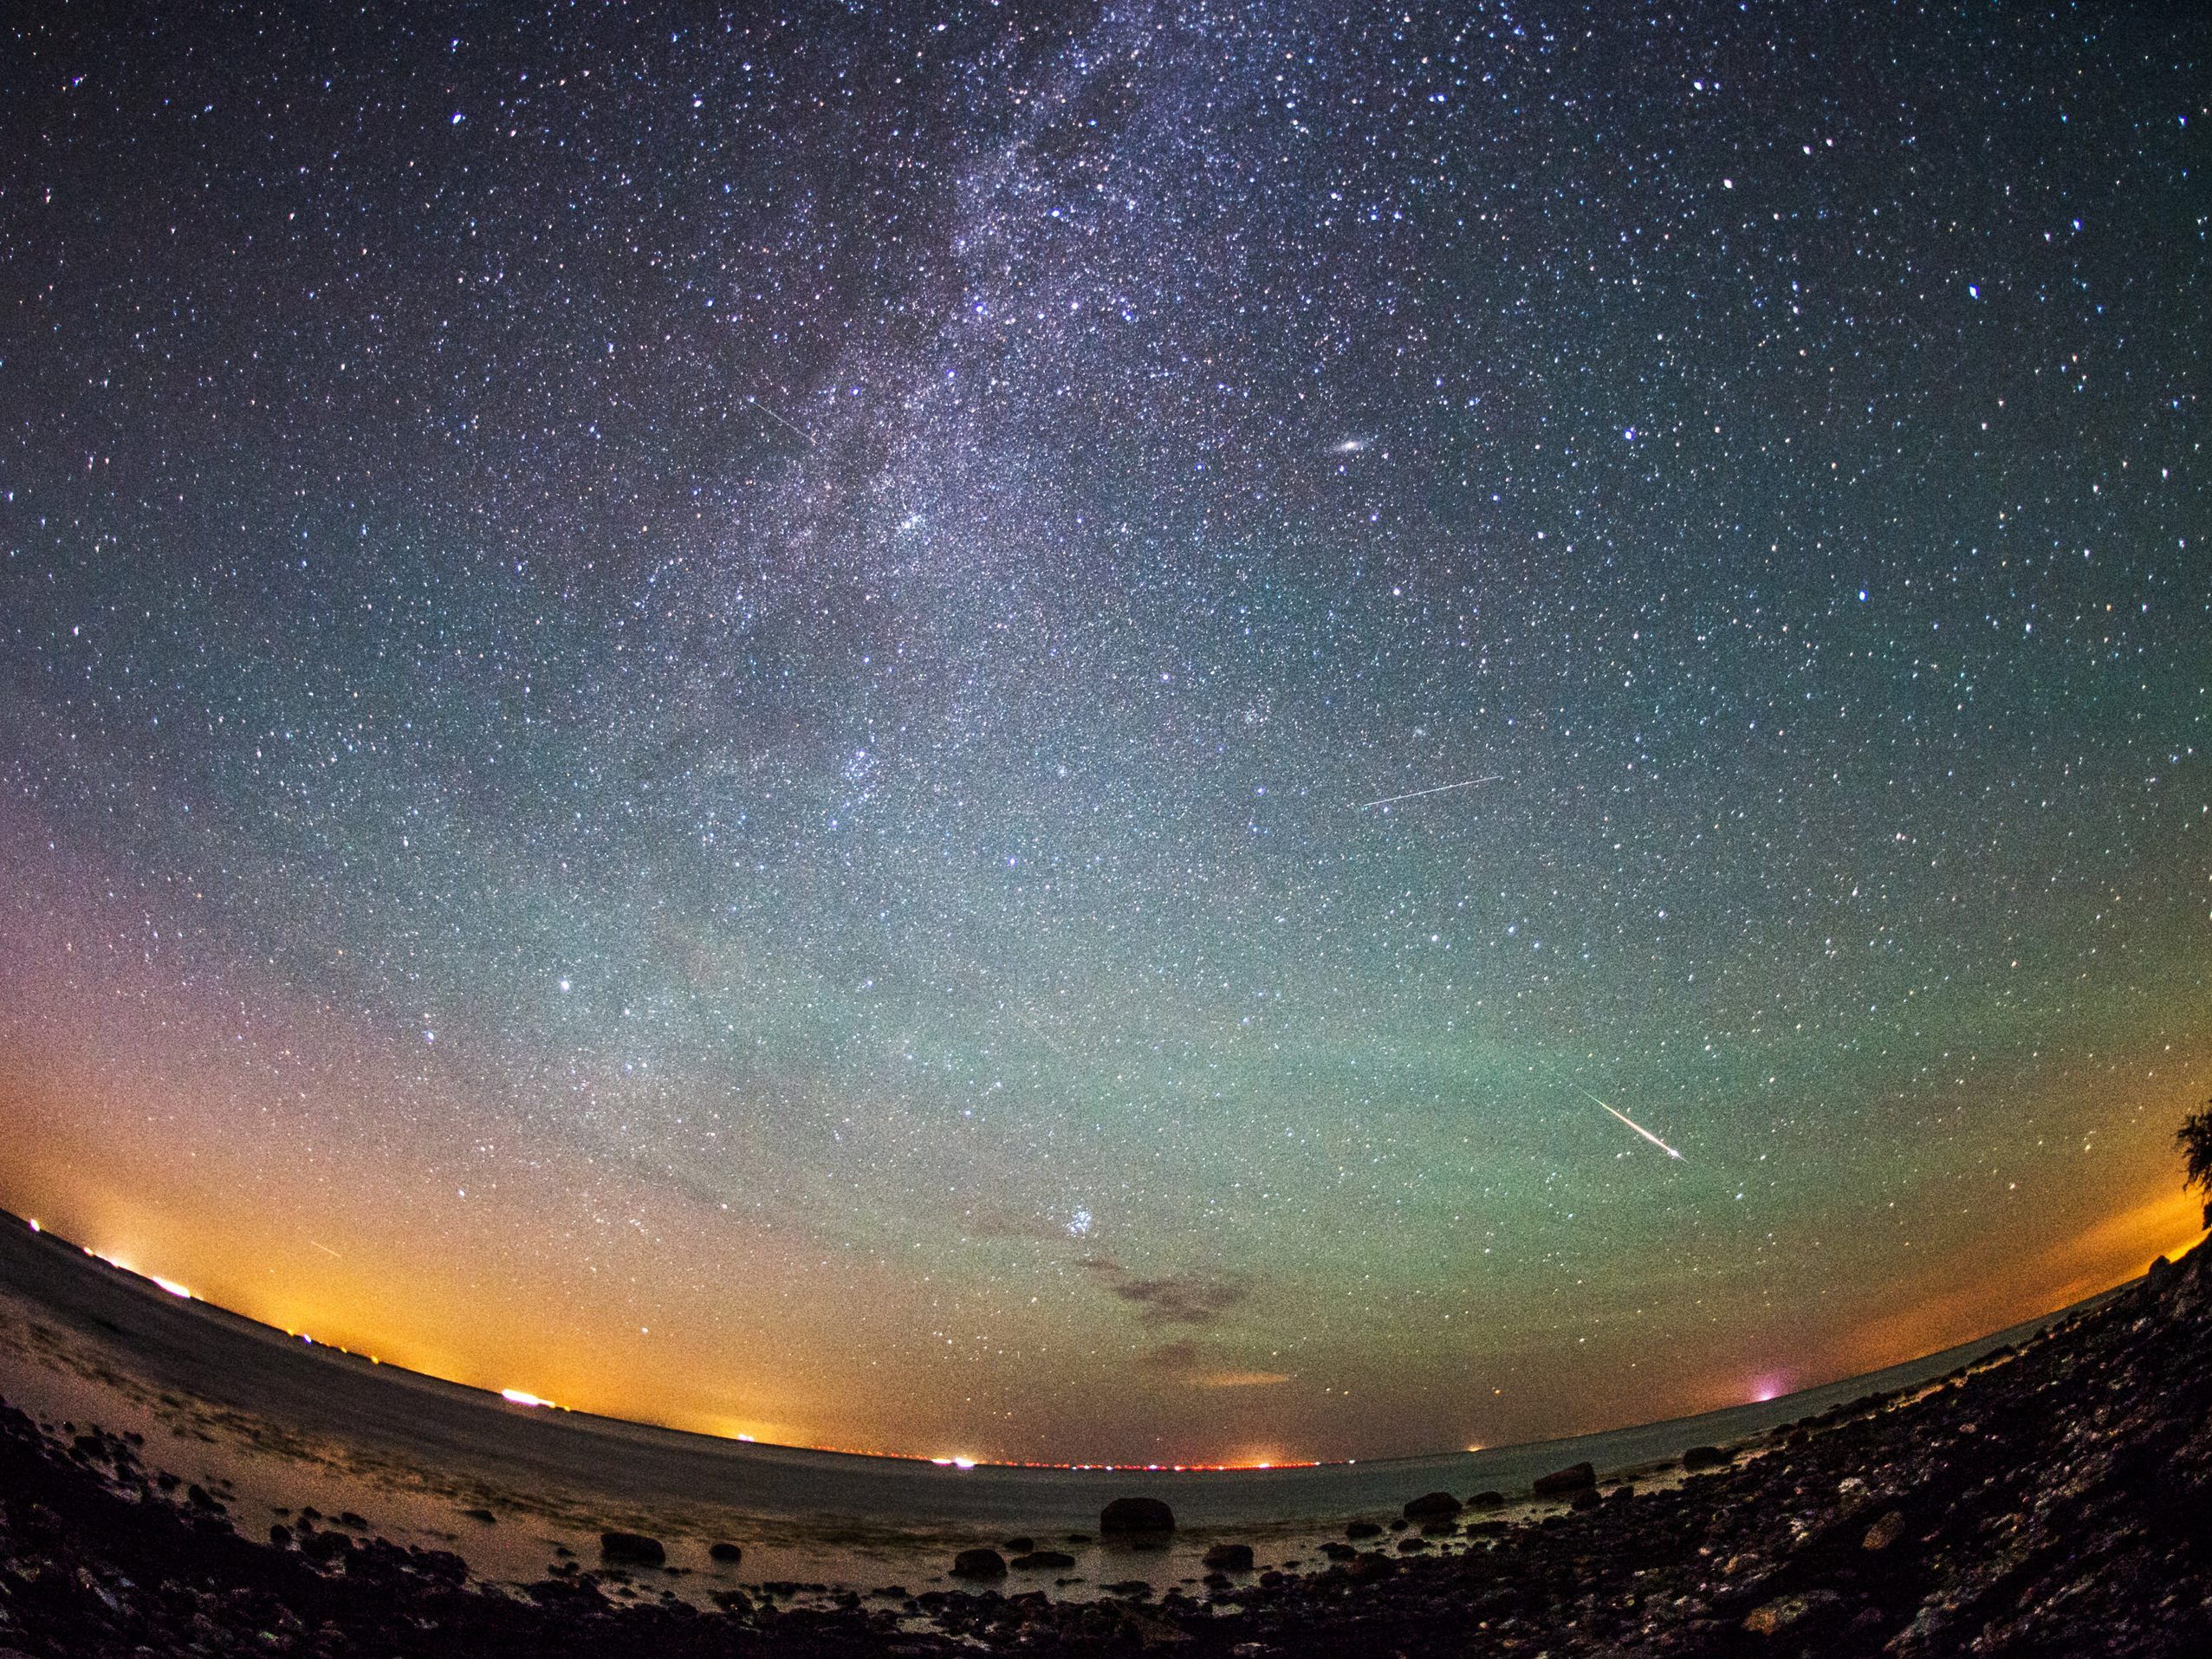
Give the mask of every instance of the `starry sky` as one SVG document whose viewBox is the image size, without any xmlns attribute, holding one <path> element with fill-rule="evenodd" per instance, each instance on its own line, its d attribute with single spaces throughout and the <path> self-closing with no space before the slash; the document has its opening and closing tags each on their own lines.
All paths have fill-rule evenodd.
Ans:
<svg viewBox="0 0 2212 1659">
<path fill-rule="evenodd" d="M 2212 1089 L 2212 591 L 2205 427 L 2208 21 L 2183 8 L 817 4 L 774 9 L 197 8 L 119 24 L 47 6 L 12 19 L 0 114 L 0 1202 L 243 1312 L 461 1379 L 723 1434 L 933 1455 L 1115 1461 L 1340 1458 L 1520 1439 L 1707 1408 L 1899 1359 L 2087 1294 L 2195 1235 L 2171 1128 Z"/>
</svg>

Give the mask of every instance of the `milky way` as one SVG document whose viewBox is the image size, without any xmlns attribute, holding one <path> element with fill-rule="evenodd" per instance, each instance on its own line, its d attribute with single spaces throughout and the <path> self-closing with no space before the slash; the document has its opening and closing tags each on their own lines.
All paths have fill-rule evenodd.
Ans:
<svg viewBox="0 0 2212 1659">
<path fill-rule="evenodd" d="M 2212 566 L 2205 554 L 2206 25 L 2161 7 L 2101 23 L 1982 10 L 970 6 L 730 14 L 179 16 L 105 36 L 43 7 L 12 24 L 0 151 L 0 1201 L 248 1312 L 470 1380 L 716 1431 L 924 1454 L 1068 1458 L 1342 1457 L 1499 1440 L 1702 1408 L 1897 1358 L 2100 1288 L 2191 1230 L 2167 1140 L 2212 1082 L 2204 1018 L 2212 962 Z"/>
</svg>

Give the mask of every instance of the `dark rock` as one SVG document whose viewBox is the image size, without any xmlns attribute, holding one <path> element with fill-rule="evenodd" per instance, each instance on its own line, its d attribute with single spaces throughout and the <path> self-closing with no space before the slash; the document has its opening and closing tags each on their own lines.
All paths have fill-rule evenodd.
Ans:
<svg viewBox="0 0 2212 1659">
<path fill-rule="evenodd" d="M 1586 1511 L 1599 1507 L 1604 1500 L 1593 1487 L 1584 1488 L 1576 1494 L 1570 1502 L 1570 1508 L 1578 1511 Z"/>
<path fill-rule="evenodd" d="M 1404 1503 L 1402 1513 L 1408 1520 L 1421 1522 L 1452 1519 L 1464 1507 L 1456 1496 L 1445 1491 L 1431 1491 Z"/>
<path fill-rule="evenodd" d="M 1203 1558 L 1203 1565 L 1210 1569 L 1225 1572 L 1248 1572 L 1253 1569 L 1255 1559 L 1253 1548 L 1249 1544 L 1223 1541 L 1216 1543 L 1208 1548 Z"/>
<path fill-rule="evenodd" d="M 1732 1454 L 1723 1448 L 1709 1445 L 1700 1445 L 1687 1448 L 1681 1457 L 1682 1467 L 1686 1473 L 1695 1473 L 1727 1467 L 1733 1460 Z"/>
<path fill-rule="evenodd" d="M 710 1545 L 708 1552 L 710 1559 L 724 1564 L 736 1564 L 743 1560 L 743 1546 L 732 1542 L 717 1541 Z"/>
<path fill-rule="evenodd" d="M 2162 1254 L 2155 1259 L 2150 1265 L 2146 1276 L 2146 1284 L 2149 1293 L 2154 1296 L 2160 1294 L 2170 1286 L 2175 1276 L 2174 1266 L 2169 1259 Z"/>
<path fill-rule="evenodd" d="M 1743 1619 L 1742 1629 L 1754 1635 L 1774 1636 L 1788 1630 L 1801 1635 L 1834 1623 L 1845 1608 L 1844 1599 L 1837 1591 L 1815 1588 L 1800 1594 L 1780 1597 L 1755 1608 Z"/>
<path fill-rule="evenodd" d="M 451 1587 L 457 1587 L 467 1580 L 467 1566 L 464 1559 L 451 1552 L 414 1548 L 408 1552 L 408 1564 L 414 1572 L 433 1582 Z M 344 1549 L 351 1549 L 351 1542 L 340 1534 L 328 1534 Z"/>
<path fill-rule="evenodd" d="M 491 1510 L 483 1507 L 470 1507 L 460 1511 L 464 1517 L 485 1525 L 496 1524 L 497 1517 Z"/>
<path fill-rule="evenodd" d="M 1332 1561 L 1342 1561 L 1352 1559 L 1359 1553 L 1350 1545 L 1333 1540 L 1321 1542 L 1319 1547 L 1320 1553 Z"/>
<path fill-rule="evenodd" d="M 1537 1478 L 1533 1484 L 1533 1493 L 1538 1499 L 1567 1496 L 1594 1487 L 1596 1477 L 1593 1465 L 1585 1461 L 1551 1473 Z"/>
<path fill-rule="evenodd" d="M 559 1609 L 572 1615 L 605 1609 L 607 1604 L 595 1584 L 587 1584 L 574 1578 L 555 1577 L 525 1586 L 525 1592 L 538 1604 Z"/>
<path fill-rule="evenodd" d="M 1024 1534 L 1004 1540 L 1002 1547 L 1009 1556 L 1034 1551 L 1036 1547 L 1035 1539 Z"/>
<path fill-rule="evenodd" d="M 1398 1563 L 1391 1558 L 1378 1553 L 1364 1552 L 1356 1556 L 1344 1569 L 1347 1578 L 1355 1583 L 1368 1583 L 1391 1575 L 1398 1571 Z"/>
<path fill-rule="evenodd" d="M 1346 1538 L 1352 1539 L 1365 1539 L 1378 1537 L 1384 1529 L 1379 1524 L 1370 1520 L 1355 1520 L 1347 1524 L 1345 1529 Z"/>
<path fill-rule="evenodd" d="M 1476 1493 L 1471 1495 L 1467 1501 L 1467 1507 L 1474 1509 L 1489 1511 L 1504 1507 L 1506 1501 L 1503 1493 L 1492 1489 Z"/>
<path fill-rule="evenodd" d="M 1129 1496 L 1112 1500 L 1101 1512 L 1100 1528 L 1101 1534 L 1109 1537 L 1152 1535 L 1173 1533 L 1176 1520 L 1168 1504 L 1156 1498 Z"/>
<path fill-rule="evenodd" d="M 1901 1537 L 1904 1529 L 1904 1518 L 1901 1511 L 1892 1508 L 1878 1518 L 1864 1534 L 1861 1548 L 1868 1552 L 1880 1552 L 1887 1549 Z"/>
<path fill-rule="evenodd" d="M 979 1547 L 959 1551 L 950 1570 L 955 1577 L 978 1580 L 1003 1578 L 1009 1569 L 1004 1557 L 996 1549 Z"/>
<path fill-rule="evenodd" d="M 1073 1568 L 1076 1565 L 1074 1557 L 1063 1552 L 1052 1550 L 1032 1550 L 1015 1556 L 1008 1565 L 1015 1571 L 1063 1571 Z"/>
<path fill-rule="evenodd" d="M 600 1552 L 602 1561 L 619 1565 L 658 1567 L 665 1565 L 665 1548 L 659 1540 L 647 1535 L 616 1530 L 603 1531 L 600 1537 Z"/>
</svg>

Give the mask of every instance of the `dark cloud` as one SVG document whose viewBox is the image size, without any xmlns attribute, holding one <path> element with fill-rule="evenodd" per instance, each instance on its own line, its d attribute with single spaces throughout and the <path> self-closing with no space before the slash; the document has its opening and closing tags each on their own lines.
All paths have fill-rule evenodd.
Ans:
<svg viewBox="0 0 2212 1659">
<path fill-rule="evenodd" d="M 1213 1325 L 1249 1298 L 1249 1288 L 1240 1278 L 1188 1270 L 1158 1277 L 1137 1277 L 1116 1260 L 1088 1256 L 1078 1263 L 1119 1299 L 1137 1307 L 1141 1323 L 1148 1326 L 1182 1325 L 1200 1326 Z"/>
<path fill-rule="evenodd" d="M 1163 1343 L 1138 1355 L 1132 1363 L 1136 1370 L 1162 1380 L 1202 1389 L 1223 1389 L 1278 1385 L 1291 1380 L 1291 1373 L 1278 1371 L 1237 1367 L 1229 1364 L 1195 1338 L 1184 1338 Z"/>
</svg>

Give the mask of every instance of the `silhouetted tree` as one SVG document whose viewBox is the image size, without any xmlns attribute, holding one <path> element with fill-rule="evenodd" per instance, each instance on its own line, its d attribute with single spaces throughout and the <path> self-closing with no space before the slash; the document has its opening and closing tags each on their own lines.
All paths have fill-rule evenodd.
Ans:
<svg viewBox="0 0 2212 1659">
<path fill-rule="evenodd" d="M 2183 1157 L 2185 1168 L 2185 1187 L 2196 1187 L 2212 1198 L 2212 1100 L 2203 1107 L 2186 1117 L 2176 1133 L 2176 1144 Z"/>
</svg>

